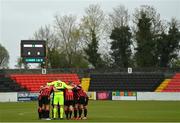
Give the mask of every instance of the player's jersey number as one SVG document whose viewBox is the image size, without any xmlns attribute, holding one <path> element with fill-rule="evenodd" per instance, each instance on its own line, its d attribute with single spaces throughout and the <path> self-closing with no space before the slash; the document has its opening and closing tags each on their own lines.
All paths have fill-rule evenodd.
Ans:
<svg viewBox="0 0 180 123">
<path fill-rule="evenodd" d="M 62 83 L 58 83 L 58 85 L 57 83 L 58 87 L 62 87 Z"/>
</svg>

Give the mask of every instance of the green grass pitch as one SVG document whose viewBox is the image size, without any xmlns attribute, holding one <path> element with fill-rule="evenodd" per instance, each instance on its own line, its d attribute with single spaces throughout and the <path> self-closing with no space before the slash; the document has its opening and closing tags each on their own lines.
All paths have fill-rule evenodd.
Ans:
<svg viewBox="0 0 180 123">
<path fill-rule="evenodd" d="M 180 121 L 180 102 L 178 101 L 91 101 L 89 102 L 88 113 L 88 120 L 81 120 L 81 122 L 111 122 L 115 121 L 122 122 L 135 122 L 133 121 L 140 122 L 165 122 Z M 42 121 L 37 119 L 37 102 L 18 102 L 16 103 L 0 103 L 0 122 L 37 122 Z M 48 122 L 62 122 L 58 120 L 57 120 L 52 120 Z M 68 120 L 69 123 L 70 122 L 77 122 L 77 120 Z M 66 120 L 61 120 L 64 122 L 68 121 Z"/>
</svg>

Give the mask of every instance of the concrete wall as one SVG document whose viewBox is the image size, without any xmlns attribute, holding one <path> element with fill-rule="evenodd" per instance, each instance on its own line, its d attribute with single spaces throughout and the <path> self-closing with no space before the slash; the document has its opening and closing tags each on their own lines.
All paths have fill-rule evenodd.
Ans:
<svg viewBox="0 0 180 123">
<path fill-rule="evenodd" d="M 6 93 L 0 93 L 0 102 L 17 102 L 17 92 L 8 92 Z"/>
<path fill-rule="evenodd" d="M 137 92 L 137 100 L 161 100 L 168 101 L 172 101 L 175 100 L 173 101 L 180 100 L 180 93 L 178 92 Z"/>
<path fill-rule="evenodd" d="M 135 100 L 137 99 L 138 101 L 143 100 L 149 100 L 170 101 L 180 101 L 180 93 L 178 92 L 169 92 L 171 93 L 167 92 L 137 92 L 137 97 L 134 96 L 130 97 L 132 96 L 112 96 L 112 100 Z M 17 92 L 8 92 L 6 93 L 0 93 L 0 102 L 17 102 L 18 100 L 18 96 Z M 96 100 L 96 92 L 90 92 L 87 94 L 91 97 L 90 99 Z"/>
<path fill-rule="evenodd" d="M 112 96 L 112 100 L 136 100 L 136 96 Z"/>
</svg>

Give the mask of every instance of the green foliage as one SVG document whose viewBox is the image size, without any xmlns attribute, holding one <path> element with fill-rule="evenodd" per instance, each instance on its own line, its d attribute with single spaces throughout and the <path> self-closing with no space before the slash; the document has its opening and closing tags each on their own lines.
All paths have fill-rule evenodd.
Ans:
<svg viewBox="0 0 180 123">
<path fill-rule="evenodd" d="M 156 62 L 155 47 L 155 41 L 153 39 L 153 35 L 151 31 L 151 25 L 152 27 L 151 19 L 147 17 L 146 13 L 145 13 L 142 11 L 141 10 L 140 16 L 141 16 L 138 20 L 138 25 L 137 23 L 138 31 L 135 33 L 136 37 L 136 41 L 137 45 L 135 57 L 137 65 L 137 66 L 142 67 L 152 67 L 156 65 L 157 61 Z"/>
<path fill-rule="evenodd" d="M 57 49 L 53 48 L 52 50 L 49 50 L 48 55 L 48 61 L 50 68 L 61 68 L 67 66 L 67 62 L 65 58 L 65 55 L 60 53 L 59 52 Z"/>
<path fill-rule="evenodd" d="M 9 60 L 9 54 L 6 48 L 0 44 L 0 68 L 3 68 L 8 66 Z"/>
<path fill-rule="evenodd" d="M 130 66 L 131 53 L 131 47 L 130 47 L 132 43 L 131 39 L 132 35 L 130 31 L 130 28 L 127 26 L 120 26 L 122 27 L 113 29 L 111 34 L 110 39 L 114 40 L 111 43 L 111 48 L 112 52 L 111 55 L 114 61 L 114 66 L 122 67 L 126 67 Z"/>
<path fill-rule="evenodd" d="M 50 27 L 50 26 L 41 27 L 34 35 L 35 39 L 46 40 L 48 45 L 48 67 L 53 68 L 87 68 L 90 64 L 95 68 L 100 68 L 104 67 L 108 68 L 115 67 L 158 67 L 168 67 L 173 64 L 172 61 L 176 60 L 179 52 L 179 48 L 180 34 L 178 25 L 176 20 L 172 20 L 167 32 L 166 28 L 166 24 L 162 22 L 160 18 L 160 14 L 156 12 L 156 10 L 153 6 L 144 5 L 139 8 L 135 9 L 134 14 L 133 23 L 132 27 L 128 27 L 129 18 L 128 11 L 124 6 L 119 6 L 113 9 L 113 11 L 107 20 L 103 11 L 99 5 L 91 5 L 85 9 L 85 14 L 78 23 L 76 16 L 70 15 L 61 16 L 55 15 L 55 21 L 54 26 Z M 109 51 L 110 49 L 105 49 L 110 47 L 108 46 L 100 45 L 105 48 L 102 50 L 99 50 L 99 46 L 99 42 L 103 42 L 103 44 L 109 44 L 102 41 L 109 41 L 109 38 L 112 39 L 110 52 L 105 52 L 101 54 L 97 51 Z M 105 22 L 109 19 L 107 23 Z"/>
<path fill-rule="evenodd" d="M 56 22 L 56 30 L 52 30 L 50 26 L 41 27 L 38 31 L 34 33 L 34 38 L 32 39 L 39 40 L 43 40 L 47 41 L 47 51 L 48 49 L 47 56 L 47 67 L 50 68 L 64 68 L 83 67 L 88 67 L 87 62 L 84 58 L 83 55 L 84 54 L 79 52 L 82 50 L 80 46 L 79 47 L 80 41 L 80 33 L 78 27 L 75 26 L 75 22 L 76 18 L 75 17 L 70 15 L 71 16 L 55 16 Z M 45 66 L 43 65 L 45 64 L 41 64 L 41 67 Z"/>
<path fill-rule="evenodd" d="M 19 69 L 25 68 L 23 69 L 29 69 L 29 67 L 27 63 L 22 61 L 24 60 L 22 58 L 18 58 L 17 60 L 17 64 L 14 66 Z"/>
<path fill-rule="evenodd" d="M 135 11 L 137 12 L 135 17 L 136 17 L 135 23 L 137 26 L 137 28 L 135 32 L 135 39 L 137 46 L 135 56 L 137 67 L 170 67 L 172 64 L 173 60 L 177 59 L 177 58 L 179 51 L 179 46 L 180 36 L 178 25 L 178 21 L 174 19 L 173 18 L 169 26 L 168 31 L 166 29 L 166 25 L 159 19 L 160 15 L 156 12 L 154 8 L 149 6 L 144 6 L 139 11 Z"/>
<path fill-rule="evenodd" d="M 180 38 L 180 31 L 178 30 L 178 26 L 176 22 L 177 21 L 172 20 L 167 34 L 163 33 L 162 32 L 161 37 L 158 41 L 157 44 L 157 48 L 159 59 L 160 67 L 169 67 L 170 64 L 173 59 L 177 59 L 178 54 L 179 50 L 180 46 L 179 48 Z"/>
<path fill-rule="evenodd" d="M 103 66 L 102 65 L 102 60 L 99 53 L 98 52 L 98 40 L 97 40 L 95 32 L 92 30 L 92 40 L 88 45 L 86 49 L 84 49 L 85 52 L 87 56 L 87 60 L 96 68 Z"/>
<path fill-rule="evenodd" d="M 84 58 L 84 57 L 81 53 L 77 53 L 73 55 L 72 59 L 71 64 L 68 63 L 67 56 L 66 54 L 62 52 L 60 53 L 58 50 L 54 49 L 50 51 L 49 50 L 48 57 L 48 64 L 50 68 L 86 68 L 88 67 L 88 63 Z"/>
<path fill-rule="evenodd" d="M 72 66 L 70 67 L 81 68 L 88 68 L 88 64 L 89 64 L 87 60 L 85 60 L 84 55 L 83 57 L 82 53 L 78 53 L 74 55 L 73 56 Z"/>
<path fill-rule="evenodd" d="M 180 58 L 177 58 L 172 64 L 172 68 L 180 68 Z"/>
</svg>

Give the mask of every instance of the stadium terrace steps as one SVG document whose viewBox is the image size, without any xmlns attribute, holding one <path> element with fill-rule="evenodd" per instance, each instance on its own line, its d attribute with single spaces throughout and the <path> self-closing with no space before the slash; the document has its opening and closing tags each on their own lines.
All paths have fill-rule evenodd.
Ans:
<svg viewBox="0 0 180 123">
<path fill-rule="evenodd" d="M 160 73 L 134 73 L 130 74 L 126 73 L 109 73 L 107 74 L 91 74 L 91 80 L 90 84 L 89 91 L 134 91 L 147 92 L 151 92 L 155 91 L 155 90 L 161 83 L 164 79 L 164 74 Z"/>
<path fill-rule="evenodd" d="M 56 80 L 61 80 L 65 82 L 70 81 L 74 82 L 74 83 L 78 84 L 80 83 L 79 78 L 77 74 L 12 74 L 9 76 L 21 86 L 21 87 L 26 88 L 27 88 L 28 91 L 33 92 L 38 92 L 40 86 L 46 84 L 44 83 L 50 82 Z"/>
<path fill-rule="evenodd" d="M 25 88 L 23 88 L 20 86 L 10 78 L 8 77 L 0 77 L 0 92 L 14 92 L 27 91 Z"/>
<path fill-rule="evenodd" d="M 167 85 L 162 91 L 163 92 L 180 92 L 180 73 L 176 73 L 172 78 Z"/>
<path fill-rule="evenodd" d="M 87 92 L 89 88 L 90 82 L 90 78 L 82 78 L 81 83 L 82 86 L 85 91 Z"/>
<path fill-rule="evenodd" d="M 160 87 L 159 85 L 155 91 L 158 92 L 162 92 L 163 89 L 166 88 L 170 80 L 171 82 L 171 79 L 170 79 L 165 79 L 160 85 Z"/>
</svg>

